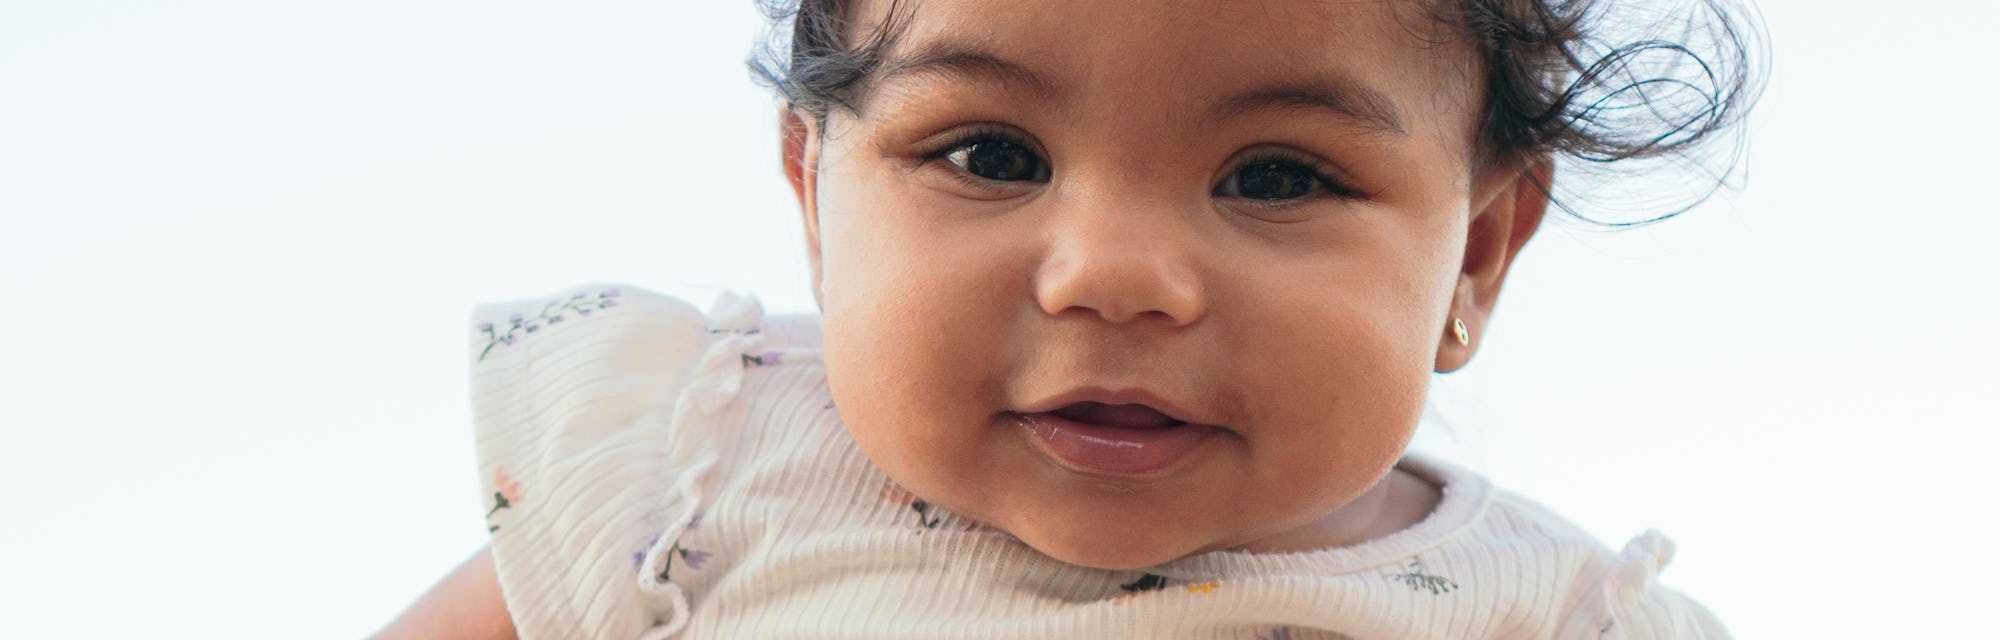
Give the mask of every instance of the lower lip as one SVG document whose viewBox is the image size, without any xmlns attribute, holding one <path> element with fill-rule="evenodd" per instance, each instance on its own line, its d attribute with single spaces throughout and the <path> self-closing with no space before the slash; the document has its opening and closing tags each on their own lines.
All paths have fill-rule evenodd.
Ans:
<svg viewBox="0 0 2000 640">
<path fill-rule="evenodd" d="M 1018 414 L 1023 425 L 1043 451 L 1066 464 L 1081 470 L 1127 476 L 1146 475 L 1168 469 L 1197 451 L 1218 429 L 1208 425 L 1188 424 L 1154 428 L 1128 428 L 1077 422 L 1048 413 Z"/>
</svg>

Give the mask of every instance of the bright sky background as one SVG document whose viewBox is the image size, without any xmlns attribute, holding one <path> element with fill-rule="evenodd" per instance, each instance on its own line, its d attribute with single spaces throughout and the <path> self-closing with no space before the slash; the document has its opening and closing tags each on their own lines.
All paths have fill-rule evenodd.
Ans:
<svg viewBox="0 0 2000 640">
<path fill-rule="evenodd" d="M 12 637 L 356 638 L 372 631 L 483 543 L 464 380 L 467 309 L 478 300 L 539 296 L 576 283 L 610 280 L 686 293 L 717 285 L 759 292 L 773 310 L 810 309 L 794 209 L 778 173 L 773 100 L 748 80 L 742 61 L 763 27 L 750 2 L 382 0 L 306 3 L 253 0 L 0 0 L 0 429 L 0 599 Z M 1664 226 L 1624 234 L 1550 228 L 1524 254 L 1479 361 L 1436 387 L 1454 431 L 1426 433 L 1425 442 L 1566 514 L 1613 545 L 1653 526 L 1681 544 L 1664 580 L 1701 598 L 1742 637 L 1968 637 L 1990 632 L 2000 570 L 1993 548 L 1999 316 L 1991 245 L 2000 234 L 1991 49 L 1995 4 L 1957 1 L 1906 14 L 1895 4 L 1774 0 L 1766 3 L 1776 71 L 1754 121 L 1748 185 Z"/>
</svg>

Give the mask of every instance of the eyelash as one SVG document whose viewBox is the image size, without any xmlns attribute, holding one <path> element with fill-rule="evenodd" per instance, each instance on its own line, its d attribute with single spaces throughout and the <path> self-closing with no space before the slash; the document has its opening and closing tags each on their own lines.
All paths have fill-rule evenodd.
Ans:
<svg viewBox="0 0 2000 640">
<path fill-rule="evenodd" d="M 1339 173 L 1328 163 L 1306 154 L 1285 150 L 1264 150 L 1252 155 L 1236 163 L 1223 180 L 1213 188 L 1218 192 L 1244 168 L 1263 163 L 1286 165 L 1303 170 L 1315 181 L 1326 196 L 1342 200 L 1357 200 L 1365 198 L 1364 194 L 1346 185 L 1344 181 L 1333 178 L 1330 174 Z M 1260 206 L 1280 207 L 1316 199 L 1310 196 L 1279 201 L 1259 202 Z"/>
<path fill-rule="evenodd" d="M 969 174 L 945 158 L 953 152 L 983 142 L 1001 142 L 1031 150 L 1038 155 L 1045 166 L 1049 165 L 1046 155 L 1024 137 L 1007 128 L 982 124 L 940 141 L 923 152 L 922 159 L 923 163 L 942 162 L 953 165 L 947 172 L 953 179 L 967 186 L 991 189 L 998 183 Z M 1312 177 L 1326 196 L 1342 200 L 1363 200 L 1367 196 L 1329 175 L 1337 173 L 1329 163 L 1305 154 L 1286 150 L 1264 150 L 1237 162 L 1224 179 L 1212 189 L 1217 192 L 1244 168 L 1261 163 L 1272 163 L 1292 166 L 1303 170 Z M 1315 199 L 1311 195 L 1295 199 L 1269 202 L 1258 202 L 1259 206 L 1280 207 Z M 1052 166 L 1047 171 L 1054 172 Z"/>
<path fill-rule="evenodd" d="M 1009 129 L 992 125 L 979 125 L 955 134 L 937 143 L 924 151 L 922 155 L 922 163 L 927 164 L 941 162 L 951 166 L 947 172 L 953 179 L 967 186 L 980 188 L 991 189 L 997 184 L 1006 184 L 971 175 L 946 158 L 951 153 L 979 143 L 988 142 L 1000 142 L 1030 150 L 1038 156 L 1044 166 L 1048 166 L 1046 155 L 1035 145 L 1027 141 L 1025 137 Z"/>
</svg>

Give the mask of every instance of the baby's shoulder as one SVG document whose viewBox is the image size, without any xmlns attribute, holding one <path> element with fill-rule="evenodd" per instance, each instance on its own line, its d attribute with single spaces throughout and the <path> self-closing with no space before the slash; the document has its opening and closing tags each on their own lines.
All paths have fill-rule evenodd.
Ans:
<svg viewBox="0 0 2000 640">
<path fill-rule="evenodd" d="M 627 285 L 590 285 L 542 297 L 480 305 L 474 311 L 471 349 L 473 434 L 496 573 L 522 636 L 567 636 L 585 628 L 592 637 L 634 637 L 650 625 L 667 595 L 664 588 L 634 589 L 654 561 L 672 556 L 659 549 L 699 518 L 699 486 L 725 446 L 722 412 L 740 404 L 732 401 L 764 352 L 765 326 L 759 305 L 747 298 L 723 295 L 709 314 L 680 299 Z"/>
<path fill-rule="evenodd" d="M 1438 487 L 1443 497 L 1420 528 L 1448 544 L 1496 545 L 1538 547 L 1560 547 L 1572 550 L 1596 550 L 1607 556 L 1611 551 L 1597 538 L 1572 521 L 1540 503 L 1521 494 L 1498 485 L 1480 473 L 1438 457 L 1412 452 L 1405 455 L 1398 468 Z"/>
<path fill-rule="evenodd" d="M 1521 588 L 1550 589 L 1539 598 L 1551 597 L 1561 604 L 1555 637 L 1628 638 L 1728 638 L 1727 632 L 1713 614 L 1697 602 L 1659 582 L 1660 574 L 1674 558 L 1675 544 L 1657 530 L 1648 530 L 1632 538 L 1616 551 L 1577 524 L 1544 505 L 1518 493 L 1488 484 L 1489 501 L 1481 516 L 1450 546 L 1484 555 L 1509 558 L 1504 563 L 1521 569 L 1526 573 L 1507 579 Z"/>
</svg>

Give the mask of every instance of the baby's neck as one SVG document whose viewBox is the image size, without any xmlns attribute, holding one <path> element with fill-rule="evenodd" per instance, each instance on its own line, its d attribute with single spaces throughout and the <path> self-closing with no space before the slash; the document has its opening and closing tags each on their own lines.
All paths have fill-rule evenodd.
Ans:
<svg viewBox="0 0 2000 640">
<path fill-rule="evenodd" d="M 1242 546 L 1242 550 L 1257 553 L 1295 552 L 1354 546 L 1408 529 L 1425 519 L 1441 501 L 1441 489 L 1430 482 L 1398 467 L 1358 498 L 1324 517 L 1292 530 L 1266 537 Z"/>
</svg>

